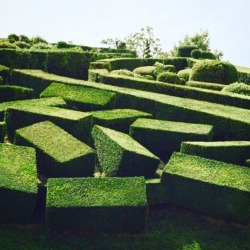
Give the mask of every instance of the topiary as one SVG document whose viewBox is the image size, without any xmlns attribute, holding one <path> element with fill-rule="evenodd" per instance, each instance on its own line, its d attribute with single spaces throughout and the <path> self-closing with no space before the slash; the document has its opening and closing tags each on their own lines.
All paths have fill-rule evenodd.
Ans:
<svg viewBox="0 0 250 250">
<path fill-rule="evenodd" d="M 10 36 L 9 34 L 7 38 L 10 43 L 13 43 L 19 41 L 19 37 L 15 34 L 10 34 Z"/>
<path fill-rule="evenodd" d="M 163 82 L 177 84 L 181 84 L 181 81 L 178 75 L 172 72 L 165 72 L 161 73 L 159 76 L 158 74 L 157 80 Z"/>
<path fill-rule="evenodd" d="M 3 41 L 4 42 L 0 42 L 0 48 L 11 49 L 16 49 L 16 45 L 12 43 Z"/>
<path fill-rule="evenodd" d="M 229 84 L 238 81 L 238 73 L 236 67 L 230 63 L 226 62 L 210 60 L 205 60 L 198 62 L 192 67 L 191 72 L 189 80 L 198 81 L 209 82 L 214 83 Z"/>
<path fill-rule="evenodd" d="M 173 65 L 164 65 L 165 71 L 171 72 L 175 73 L 173 72 L 176 72 L 175 66 Z"/>
<path fill-rule="evenodd" d="M 250 85 L 248 85 L 244 83 L 241 83 L 237 82 L 232 84 L 231 84 L 227 86 L 222 89 L 223 92 L 228 92 L 240 94 L 248 96 L 250 96 Z"/>
<path fill-rule="evenodd" d="M 127 76 L 134 77 L 134 73 L 131 71 L 124 69 L 120 69 L 118 70 L 114 70 L 110 72 L 110 74 L 115 75 L 122 75 Z"/>
<path fill-rule="evenodd" d="M 187 80 L 188 82 L 191 71 L 191 68 L 186 68 L 188 69 L 185 69 L 178 71 L 177 75 L 181 78 L 185 79 L 186 82 Z"/>
<path fill-rule="evenodd" d="M 133 70 L 133 73 L 141 75 L 153 75 L 151 76 L 155 77 L 155 72 L 156 66 L 145 66 L 141 67 L 138 67 Z"/>
<path fill-rule="evenodd" d="M 27 49 L 31 48 L 31 45 L 25 42 L 20 41 L 16 41 L 18 42 L 15 42 L 15 45 L 20 48 L 23 49 Z"/>
<path fill-rule="evenodd" d="M 208 51 L 201 51 L 201 53 L 200 58 L 209 59 L 215 60 L 216 58 L 216 56 L 212 53 Z"/>
<path fill-rule="evenodd" d="M 191 56 L 192 58 L 199 59 L 200 58 L 202 53 L 200 49 L 194 49 L 193 51 L 192 49 Z"/>
<path fill-rule="evenodd" d="M 191 53 L 194 49 L 198 49 L 198 47 L 196 46 L 191 45 L 188 45 L 184 46 L 180 46 L 178 49 L 177 56 L 182 57 L 191 57 Z"/>
</svg>

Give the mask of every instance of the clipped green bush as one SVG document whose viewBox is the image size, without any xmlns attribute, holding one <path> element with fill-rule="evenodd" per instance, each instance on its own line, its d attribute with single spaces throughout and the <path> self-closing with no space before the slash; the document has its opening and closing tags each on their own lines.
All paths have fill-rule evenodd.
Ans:
<svg viewBox="0 0 250 250">
<path fill-rule="evenodd" d="M 248 223 L 250 219 L 250 168 L 245 167 L 199 157 L 175 152 L 166 166 L 163 171 L 162 182 L 165 186 L 167 194 L 167 204 L 169 204 L 198 212 L 219 218 L 237 222 L 240 223 Z"/>
<path fill-rule="evenodd" d="M 112 75 L 122 75 L 127 76 L 134 77 L 134 73 L 132 71 L 124 69 L 120 69 L 118 70 L 114 70 L 109 73 Z"/>
<path fill-rule="evenodd" d="M 19 41 L 15 42 L 15 44 L 18 48 L 25 49 L 30 49 L 31 47 L 31 45 L 30 44 L 23 41 Z"/>
<path fill-rule="evenodd" d="M 40 97 L 53 97 L 58 96 L 62 97 L 70 108 L 82 111 L 86 111 L 110 109 L 114 108 L 116 99 L 116 94 L 109 91 L 98 89 L 90 88 L 85 86 L 79 85 L 68 84 L 58 83 L 53 83 L 41 93 Z"/>
<path fill-rule="evenodd" d="M 155 72 L 156 66 L 145 66 L 141 67 L 138 67 L 133 70 L 133 73 L 136 74 L 144 76 L 146 75 L 150 75 L 154 77 L 155 77 Z"/>
<path fill-rule="evenodd" d="M 0 208 L 0 223 L 30 223 L 31 221 L 37 197 L 37 180 L 36 157 L 35 151 L 33 148 L 25 147 L 21 147 L 13 145 L 0 143 L 0 195 L 1 199 Z"/>
<path fill-rule="evenodd" d="M 153 177 L 160 162 L 159 158 L 158 158 L 141 145 L 128 135 L 124 133 L 120 132 L 107 128 L 95 125 L 92 131 L 92 135 L 97 153 L 98 159 L 101 167 L 106 176 L 143 176 L 147 178 L 151 178 Z"/>
<path fill-rule="evenodd" d="M 176 74 L 180 77 L 178 78 L 182 78 L 185 79 L 186 82 L 187 80 L 188 82 L 191 71 L 191 69 L 189 68 L 181 70 Z"/>
<path fill-rule="evenodd" d="M 197 59 L 201 58 L 202 52 L 200 49 L 195 49 L 191 51 L 191 57 Z"/>
<path fill-rule="evenodd" d="M 214 90 L 221 91 L 226 85 L 227 87 L 227 85 L 215 83 L 204 82 L 198 81 L 189 81 L 185 83 L 187 84 L 185 85 L 192 87 L 204 89 Z"/>
<path fill-rule="evenodd" d="M 0 65 L 0 77 L 2 77 L 4 85 L 5 84 L 7 84 L 9 80 L 10 72 L 10 68 L 3 65 Z"/>
<path fill-rule="evenodd" d="M 78 139 L 87 143 L 89 143 L 90 138 L 90 134 L 92 126 L 92 117 L 90 113 L 81 112 L 72 110 L 46 106 L 22 106 L 8 107 L 6 110 L 5 115 L 5 119 L 7 131 L 8 139 L 11 141 L 13 141 L 15 130 L 27 126 L 31 125 L 35 123 L 44 121 L 48 120 L 54 123 Z"/>
<path fill-rule="evenodd" d="M 238 73 L 238 82 L 242 82 L 246 84 L 250 85 L 250 68 L 244 67 L 236 66 Z"/>
<path fill-rule="evenodd" d="M 0 41 L 0 49 L 16 49 L 16 45 L 12 43 L 5 41 Z"/>
<path fill-rule="evenodd" d="M 5 135 L 6 133 L 6 129 L 5 122 L 0 121 L 0 142 L 4 142 Z"/>
<path fill-rule="evenodd" d="M 164 72 L 160 74 L 157 77 L 157 81 L 168 83 L 178 84 L 182 84 L 181 83 L 180 79 L 178 75 L 172 72 Z"/>
<path fill-rule="evenodd" d="M 146 187 L 145 181 L 143 177 L 123 178 L 110 178 L 54 178 L 48 180 L 48 184 L 46 212 L 46 223 L 49 229 L 65 230 L 80 230 L 96 232 L 124 232 L 137 233 L 145 231 L 147 223 L 147 210 Z"/>
<path fill-rule="evenodd" d="M 236 82 L 224 87 L 222 90 L 223 92 L 227 92 L 239 94 L 243 95 L 250 96 L 250 85 L 243 83 Z"/>
<path fill-rule="evenodd" d="M 191 71 L 190 78 L 190 80 L 197 81 L 210 82 L 214 83 L 229 84 L 237 81 L 238 79 L 238 74 L 237 70 L 234 65 L 231 64 L 231 63 L 219 61 L 215 61 L 205 60 L 206 61 L 202 61 L 195 63 Z"/>
<path fill-rule="evenodd" d="M 161 158 L 165 158 L 170 156 L 174 151 L 179 151 L 181 146 L 181 142 L 188 140 L 196 141 L 197 140 L 211 141 L 213 134 L 213 126 L 204 124 L 197 124 L 160 120 L 144 118 L 139 118 L 130 126 L 130 130 L 129 132 L 132 137 L 142 145 Z"/>
<path fill-rule="evenodd" d="M 177 55 L 180 57 L 191 57 L 191 52 L 196 49 L 198 49 L 198 47 L 196 46 L 191 45 L 187 45 L 185 46 L 181 46 L 178 48 Z"/>
<path fill-rule="evenodd" d="M 151 118 L 152 116 L 151 114 L 137 110 L 131 109 L 115 109 L 111 110 L 95 111 L 91 112 L 91 113 L 93 117 L 93 124 L 94 124 L 110 128 L 121 132 L 128 133 L 129 133 L 129 128 L 130 126 L 136 119 L 141 118 Z"/>
<path fill-rule="evenodd" d="M 157 178 L 153 179 L 147 179 L 146 182 L 147 200 L 148 206 L 154 206 L 161 205 L 167 203 L 167 197 L 166 190 L 165 186 L 161 183 L 161 179 L 160 178 Z"/>
<path fill-rule="evenodd" d="M 91 148 L 51 122 L 47 121 L 38 123 L 16 130 L 15 135 L 14 143 L 18 145 L 30 146 L 36 149 L 37 155 L 37 166 L 39 171 L 49 177 L 72 177 L 93 176 L 95 165 L 95 151 Z"/>
<path fill-rule="evenodd" d="M 33 89 L 17 86 L 10 86 L 6 85 L 4 86 L 0 86 L 0 102 L 5 102 L 18 100 L 22 100 L 29 99 L 33 98 Z"/>
<path fill-rule="evenodd" d="M 215 60 L 216 58 L 216 57 L 212 52 L 206 51 L 201 51 L 201 53 L 200 57 L 204 59 L 210 59 Z"/>
<path fill-rule="evenodd" d="M 206 158 L 217 160 L 221 161 L 240 165 L 244 165 L 246 160 L 250 155 L 250 141 L 234 141 L 212 142 L 204 142 L 200 141 L 192 142 L 187 141 L 189 142 L 183 142 L 181 145 L 181 152 L 183 153 L 200 156 Z"/>
</svg>

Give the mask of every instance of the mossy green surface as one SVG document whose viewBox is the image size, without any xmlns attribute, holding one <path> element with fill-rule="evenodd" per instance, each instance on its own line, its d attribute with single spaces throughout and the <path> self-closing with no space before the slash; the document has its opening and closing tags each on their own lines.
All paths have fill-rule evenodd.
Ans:
<svg viewBox="0 0 250 250">
<path fill-rule="evenodd" d="M 7 107 L 5 114 L 5 119 L 7 130 L 8 137 L 12 142 L 15 130 L 35 123 L 40 122 L 47 120 L 53 122 L 74 136 L 78 139 L 88 143 L 92 126 L 92 117 L 90 113 L 77 111 L 66 109 L 54 107 L 44 106 L 26 106 L 16 107 Z"/>
<path fill-rule="evenodd" d="M 206 142 L 198 141 L 194 142 L 186 141 L 188 142 L 183 142 L 181 146 L 181 152 L 183 153 L 200 156 L 203 157 L 212 159 L 226 162 L 235 164 L 244 165 L 246 160 L 250 155 L 250 141 L 226 141 L 210 142 Z"/>
<path fill-rule="evenodd" d="M 147 210 L 146 189 L 145 179 L 141 177 L 123 178 L 106 178 L 54 178 L 48 180 L 46 219 L 48 227 L 54 229 L 79 229 L 91 231 L 136 232 L 144 231 L 146 227 Z"/>
<path fill-rule="evenodd" d="M 160 120 L 144 118 L 138 118 L 130 127 L 130 134 L 133 138 L 158 156 L 163 158 L 171 155 L 173 151 L 180 151 L 181 142 L 188 140 L 196 141 L 199 140 L 211 141 L 213 134 L 213 126 L 204 124 L 199 124 L 176 122 L 172 121 Z"/>
<path fill-rule="evenodd" d="M 97 153 L 99 162 L 102 169 L 107 176 L 144 176 L 149 178 L 154 176 L 156 170 L 160 162 L 159 158 L 158 158 L 127 134 L 120 132 L 107 128 L 95 125 L 92 131 L 92 135 Z"/>
<path fill-rule="evenodd" d="M 0 143 L 0 195 L 1 199 L 0 208 L 0 222 L 17 222 L 15 223 L 26 222 L 24 223 L 30 222 L 35 204 L 37 195 L 37 179 L 36 158 L 36 154 L 34 148 L 24 147 L 20 147 L 18 146 Z"/>
<path fill-rule="evenodd" d="M 101 110 L 105 109 L 114 108 L 116 96 L 116 94 L 109 91 L 99 89 L 95 89 L 83 86 L 77 85 L 72 85 L 60 83 L 53 83 L 41 93 L 40 97 L 49 97 L 58 96 L 62 97 L 71 108 L 83 111 Z"/>
<path fill-rule="evenodd" d="M 78 176 L 92 176 L 94 171 L 95 163 L 95 154 L 94 150 L 65 131 L 51 122 L 46 121 L 44 122 L 38 123 L 16 130 L 15 140 L 15 144 L 20 145 L 31 146 L 37 149 L 38 169 L 47 176 L 60 177 L 67 176 L 71 177 Z"/>
<path fill-rule="evenodd" d="M 168 203 L 174 205 L 182 207 L 217 217 L 234 221 L 241 223 L 248 223 L 250 218 L 250 169 L 245 167 L 199 157 L 175 152 L 168 163 L 163 170 L 162 181 L 166 188 Z"/>
<path fill-rule="evenodd" d="M 129 132 L 129 128 L 130 126 L 136 119 L 146 117 L 150 118 L 153 116 L 149 113 L 148 113 L 133 109 L 114 109 L 112 110 L 95 111 L 91 112 L 91 113 L 93 117 L 93 124 L 101 125 L 102 126 L 111 128 L 122 132 L 127 133 Z"/>
</svg>

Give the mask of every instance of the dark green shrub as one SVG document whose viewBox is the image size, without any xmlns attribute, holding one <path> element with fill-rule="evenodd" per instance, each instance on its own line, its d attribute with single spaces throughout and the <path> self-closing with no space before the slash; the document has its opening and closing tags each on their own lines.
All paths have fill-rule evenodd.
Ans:
<svg viewBox="0 0 250 250">
<path fill-rule="evenodd" d="M 37 157 L 37 166 L 40 173 L 44 174 L 48 177 L 74 177 L 93 176 L 95 164 L 95 151 L 91 148 L 68 133 L 64 130 L 53 123 L 48 121 L 38 123 L 16 130 L 14 143 L 18 145 L 29 146 L 36 149 Z"/>
<path fill-rule="evenodd" d="M 134 73 L 132 71 L 124 69 L 119 69 L 121 70 L 114 70 L 109 73 L 112 75 L 122 75 L 127 76 L 134 77 Z"/>
<path fill-rule="evenodd" d="M 180 79 L 178 75 L 172 72 L 164 72 L 160 74 L 157 77 L 157 81 L 168 83 L 179 84 L 181 83 Z"/>
<path fill-rule="evenodd" d="M 4 84 L 8 83 L 10 74 L 10 68 L 3 65 L 0 65 L 0 76 L 2 77 L 3 81 Z"/>
<path fill-rule="evenodd" d="M 209 59 L 215 60 L 216 58 L 216 57 L 212 52 L 206 51 L 201 51 L 201 54 L 200 58 Z"/>
<path fill-rule="evenodd" d="M 4 77 L 0 76 L 0 85 L 2 85 L 4 83 L 3 78 Z"/>
<path fill-rule="evenodd" d="M 53 48 L 53 46 L 49 44 L 45 43 L 36 43 L 32 45 L 32 49 L 36 50 L 36 49 L 40 50 L 38 49 L 44 49 L 45 50 Z"/>
<path fill-rule="evenodd" d="M 185 81 L 188 81 L 189 80 L 190 72 L 191 74 L 191 69 L 189 68 L 181 70 L 176 74 L 179 76 L 179 77 L 185 79 Z"/>
<path fill-rule="evenodd" d="M 200 49 L 195 49 L 191 51 L 191 57 L 197 59 L 199 59 L 200 58 L 202 53 Z"/>
<path fill-rule="evenodd" d="M 5 122 L 0 121 L 0 142 L 4 142 L 5 135 L 6 133 L 6 129 Z"/>
<path fill-rule="evenodd" d="M 16 49 L 16 45 L 12 43 L 3 41 L 0 41 L 0 48 L 3 49 Z"/>
<path fill-rule="evenodd" d="M 171 72 L 176 72 L 175 66 L 173 65 L 165 65 L 164 67 L 166 71 Z"/>
<path fill-rule="evenodd" d="M 188 86 L 197 88 L 206 89 L 221 91 L 225 86 L 226 86 L 228 85 L 213 83 L 206 82 L 196 81 L 189 81 L 185 84 Z"/>
<path fill-rule="evenodd" d="M 161 179 L 159 178 L 157 179 L 147 179 L 146 181 L 147 199 L 148 206 L 155 206 L 165 204 L 167 201 L 166 189 L 164 185 L 161 183 Z"/>
<path fill-rule="evenodd" d="M 219 218 L 221 218 L 241 223 L 249 223 L 250 217 L 250 168 L 245 167 L 199 157 L 175 152 L 163 170 L 162 182 L 165 186 L 167 194 L 167 204 L 176 206 L 202 213 Z"/>
<path fill-rule="evenodd" d="M 19 35 L 19 41 L 27 43 L 30 43 L 30 40 L 27 36 L 23 35 Z"/>
<path fill-rule="evenodd" d="M 31 48 L 31 45 L 25 42 L 21 41 L 17 41 L 16 43 L 15 41 L 15 45 L 20 48 L 23 49 L 27 49 Z"/>
<path fill-rule="evenodd" d="M 46 222 L 49 229 L 64 230 L 79 230 L 97 232 L 124 232 L 137 233 L 145 231 L 147 222 L 147 207 L 146 186 L 144 178 L 140 177 L 126 178 L 107 177 L 105 178 L 52 178 L 48 180 L 48 184 L 46 212 Z"/>
<path fill-rule="evenodd" d="M 133 73 L 144 76 L 145 75 L 153 75 L 151 76 L 155 77 L 155 71 L 156 67 L 154 66 L 144 66 L 142 67 L 138 67 L 133 70 Z"/>
<path fill-rule="evenodd" d="M 250 85 L 249 85 L 242 83 L 236 82 L 238 83 L 233 83 L 229 85 L 224 87 L 222 90 L 224 92 L 228 92 L 250 96 Z"/>
<path fill-rule="evenodd" d="M 229 84 L 237 81 L 238 79 L 238 73 L 234 65 L 231 64 L 231 63 L 219 61 L 213 61 L 207 60 L 205 61 L 201 61 L 196 63 L 193 67 L 191 71 L 190 78 L 190 80 L 197 81 L 210 82 L 214 83 Z"/>
<path fill-rule="evenodd" d="M 196 49 L 198 49 L 198 47 L 196 46 L 190 45 L 186 45 L 188 46 L 180 46 L 178 49 L 177 55 L 180 57 L 191 57 L 191 52 Z"/>
<path fill-rule="evenodd" d="M 239 78 L 238 77 L 238 82 L 242 82 L 246 84 L 250 85 L 250 68 L 243 67 L 237 66 L 236 67 L 238 72 Z"/>
<path fill-rule="evenodd" d="M 11 34 L 10 35 L 9 34 L 7 38 L 11 44 L 12 43 L 19 41 L 19 37 L 15 34 Z"/>
</svg>

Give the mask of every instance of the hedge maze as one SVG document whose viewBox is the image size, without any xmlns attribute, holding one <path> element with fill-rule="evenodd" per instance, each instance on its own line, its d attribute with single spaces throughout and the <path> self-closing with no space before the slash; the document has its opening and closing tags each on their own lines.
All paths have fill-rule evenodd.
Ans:
<svg viewBox="0 0 250 250">
<path fill-rule="evenodd" d="M 204 59 L 199 53 L 200 59 L 191 58 L 191 54 L 197 54 L 196 47 L 181 51 L 182 56 L 166 59 L 113 58 L 109 55 L 69 52 L 20 52 L 7 49 L 0 49 L 0 81 L 0 223 L 32 223 L 39 212 L 49 230 L 77 230 L 97 232 L 122 232 L 137 233 L 147 230 L 147 215 L 151 206 L 173 206 L 221 219 L 248 225 L 250 218 L 250 96 L 222 90 L 237 81 L 249 86 L 250 73 L 249 69 L 210 59 Z M 45 212 L 38 207 L 46 207 Z"/>
</svg>

